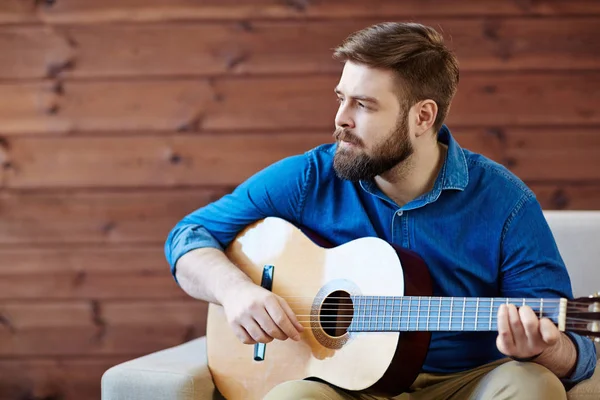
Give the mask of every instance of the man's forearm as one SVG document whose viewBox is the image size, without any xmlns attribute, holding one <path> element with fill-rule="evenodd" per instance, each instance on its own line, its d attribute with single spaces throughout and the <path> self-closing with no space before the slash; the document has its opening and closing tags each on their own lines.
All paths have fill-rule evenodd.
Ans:
<svg viewBox="0 0 600 400">
<path fill-rule="evenodd" d="M 222 250 L 212 248 L 203 248 L 193 250 L 183 255 L 178 261 L 176 267 L 176 276 L 180 285 L 185 292 L 192 297 L 212 303 L 220 304 L 224 296 L 228 289 L 240 283 L 248 282 L 252 282 L 249 277 L 233 264 L 229 260 Z"/>
<path fill-rule="evenodd" d="M 560 378 L 569 377 L 573 373 L 577 359 L 577 351 L 574 344 L 565 333 L 561 333 L 559 341 L 554 345 L 543 352 L 540 356 L 535 359 L 535 362 L 547 368 Z"/>
</svg>

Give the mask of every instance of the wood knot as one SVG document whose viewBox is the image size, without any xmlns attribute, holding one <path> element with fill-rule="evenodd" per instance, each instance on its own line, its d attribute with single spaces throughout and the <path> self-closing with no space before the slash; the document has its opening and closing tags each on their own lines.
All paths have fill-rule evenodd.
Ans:
<svg viewBox="0 0 600 400">
<path fill-rule="evenodd" d="M 506 135 L 503 129 L 497 127 L 494 127 L 490 128 L 485 131 L 488 135 L 492 136 L 497 139 L 501 142 L 505 142 L 506 136 Z"/>
<path fill-rule="evenodd" d="M 503 163 L 507 168 L 512 168 L 516 166 L 517 164 L 517 159 L 516 159 L 513 157 L 505 157 Z"/>
<path fill-rule="evenodd" d="M 252 32 L 254 31 L 254 27 L 251 22 L 247 20 L 242 20 L 244 21 L 239 21 L 236 25 L 237 28 L 242 31 L 247 32 Z"/>
<path fill-rule="evenodd" d="M 36 5 L 42 5 L 46 7 L 51 7 L 55 5 L 57 0 L 36 0 Z"/>
<path fill-rule="evenodd" d="M 492 94 L 497 92 L 497 87 L 494 85 L 486 85 L 482 87 L 482 91 L 487 94 Z"/>
<path fill-rule="evenodd" d="M 60 110 L 60 106 L 57 104 L 52 104 L 46 109 L 46 113 L 49 115 L 56 115 L 58 114 Z"/>
<path fill-rule="evenodd" d="M 180 164 L 182 160 L 182 158 L 180 154 L 174 153 L 169 158 L 169 162 L 174 165 Z"/>
<path fill-rule="evenodd" d="M 69 71 L 74 69 L 76 65 L 75 59 L 69 59 L 64 61 L 56 62 L 49 63 L 46 69 L 46 76 L 52 79 L 58 77 L 62 72 Z"/>
<path fill-rule="evenodd" d="M 286 5 L 294 10 L 298 12 L 306 12 L 307 9 L 310 4 L 310 0 L 284 0 Z"/>
<path fill-rule="evenodd" d="M 102 233 L 103 231 L 106 235 L 107 234 L 115 230 L 117 225 L 115 222 L 111 221 L 110 221 L 106 223 L 101 227 Z"/>
<path fill-rule="evenodd" d="M 557 189 L 552 195 L 550 200 L 552 205 L 557 209 L 565 209 L 569 206 L 570 201 L 567 194 L 566 193 L 563 189 Z"/>
</svg>

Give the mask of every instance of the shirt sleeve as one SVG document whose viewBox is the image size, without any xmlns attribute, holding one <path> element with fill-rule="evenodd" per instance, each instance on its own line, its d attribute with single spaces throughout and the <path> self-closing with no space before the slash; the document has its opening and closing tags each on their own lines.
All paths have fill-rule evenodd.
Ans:
<svg viewBox="0 0 600 400">
<path fill-rule="evenodd" d="M 501 291 L 503 297 L 530 298 L 552 298 L 563 297 L 569 300 L 573 298 L 571 285 L 569 276 L 549 226 L 543 214 L 541 207 L 533 194 L 526 194 L 517 204 L 507 220 L 502 237 L 502 246 Z M 560 379 L 568 389 L 580 381 L 592 377 L 596 364 L 596 350 L 592 341 L 588 338 L 568 331 L 567 335 L 573 342 L 577 350 L 577 362 L 572 376 Z"/>
<path fill-rule="evenodd" d="M 244 227 L 256 221 L 268 217 L 278 217 L 295 224 L 300 224 L 310 166 L 308 155 L 304 154 L 286 158 L 271 165 L 254 175 L 237 187 L 234 191 L 211 203 L 190 213 L 175 225 L 168 235 L 164 246 L 165 256 L 170 266 L 172 275 L 176 280 L 176 263 L 181 256 L 194 249 L 208 247 L 224 249 Z"/>
</svg>

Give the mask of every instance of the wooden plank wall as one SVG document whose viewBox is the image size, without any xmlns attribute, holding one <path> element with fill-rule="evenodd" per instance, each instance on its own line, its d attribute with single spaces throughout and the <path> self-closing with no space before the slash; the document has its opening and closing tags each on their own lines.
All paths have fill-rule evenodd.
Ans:
<svg viewBox="0 0 600 400">
<path fill-rule="evenodd" d="M 533 187 L 546 209 L 600 209 L 600 43 L 596 35 L 600 20 L 600 2 L 592 0 L 482 1 L 288 0 L 2 0 L 0 8 L 0 399 L 98 399 L 101 372 L 119 362 L 203 335 L 206 304 L 188 300 L 171 279 L 161 248 L 168 230 L 186 213 L 219 197 L 255 171 L 280 158 L 330 140 L 336 102 L 332 91 L 341 67 L 330 58 L 330 50 L 352 31 L 383 20 L 415 20 L 440 28 L 459 57 L 462 73 L 460 86 L 448 123 L 461 143 L 508 166 Z"/>
</svg>

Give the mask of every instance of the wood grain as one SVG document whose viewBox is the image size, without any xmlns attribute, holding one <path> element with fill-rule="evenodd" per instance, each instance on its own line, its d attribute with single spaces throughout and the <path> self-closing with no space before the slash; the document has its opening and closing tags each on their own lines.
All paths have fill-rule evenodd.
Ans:
<svg viewBox="0 0 600 400">
<path fill-rule="evenodd" d="M 54 274 L 44 273 L 33 275 L 27 274 L 1 275 L 0 286 L 0 300 L 91 300 L 95 299 L 106 300 L 150 300 L 185 299 L 187 295 L 183 291 L 175 282 L 165 261 L 162 272 L 153 274 L 141 273 L 136 274 L 129 272 L 127 265 L 121 263 L 122 271 L 109 274 L 99 274 L 91 272 Z"/>
<path fill-rule="evenodd" d="M 26 23 L 35 21 L 35 0 L 3 0 L 0 3 L 0 24 L 5 23 Z"/>
<path fill-rule="evenodd" d="M 116 244 L 139 243 L 163 243 L 174 224 L 188 213 L 215 200 L 228 192 L 228 188 L 189 190 L 152 191 L 133 191 L 121 193 L 117 191 L 89 192 L 85 193 L 64 191 L 36 193 L 22 192 L 0 193 L 0 218 L 3 222 L 0 226 L 0 244 L 29 244 L 37 247 L 41 244 L 82 243 L 109 243 Z M 116 251 L 105 256 L 103 248 L 97 247 L 87 250 L 92 252 L 89 268 L 96 268 L 92 265 L 101 261 L 114 261 L 128 250 Z M 72 261 L 63 260 L 81 272 L 82 256 L 74 252 Z M 30 262 L 50 255 L 40 250 L 27 257 Z M 67 256 L 64 249 L 57 248 L 54 258 Z"/>
<path fill-rule="evenodd" d="M 544 209 L 563 210 L 596 210 L 600 209 L 600 185 L 596 184 L 567 184 L 555 185 L 532 184 L 531 187 Z"/>
<path fill-rule="evenodd" d="M 3 185 L 8 188 L 51 188 L 74 187 L 85 188 L 108 187 L 134 187 L 141 188 L 213 185 L 232 187 L 279 159 L 303 152 L 318 145 L 332 140 L 329 134 L 276 134 L 187 135 L 128 137 L 99 136 L 95 137 L 15 138 L 7 142 L 8 167 L 2 170 Z M 600 136 L 595 128 L 498 128 L 489 129 L 471 128 L 458 128 L 453 132 L 463 147 L 483 154 L 507 166 L 522 179 L 529 181 L 598 181 L 600 167 L 596 149 L 600 146 Z M 110 234 L 119 240 L 126 239 L 127 230 L 145 229 L 139 221 L 148 217 L 143 208 L 139 213 L 129 215 L 122 235 L 114 226 L 117 221 L 99 211 L 82 209 L 78 212 L 87 212 L 96 220 L 82 222 L 89 237 Z M 63 213 L 69 208 L 57 199 L 44 207 L 53 214 Z M 7 207 L 15 209 L 16 215 L 27 212 L 28 208 L 18 208 L 15 197 L 0 197 Z M 135 201 L 137 195 L 125 196 L 120 200 L 123 214 L 132 209 L 126 205 Z M 20 229 L 17 222 L 6 226 L 6 236 L 14 229 Z M 163 228 L 172 221 L 163 219 Z M 35 199 L 24 197 L 24 204 Z"/>
<path fill-rule="evenodd" d="M 0 85 L 0 118 L 3 122 L 3 135 L 106 131 L 203 131 L 278 130 L 320 129 L 331 131 L 337 106 L 333 90 L 340 77 L 331 75 L 324 76 L 259 78 L 193 79 L 90 82 L 67 82 L 60 84 L 49 82 Z M 600 102 L 600 73 L 584 71 L 577 74 L 549 73 L 530 73 L 508 74 L 476 73 L 463 74 L 457 95 L 454 100 L 448 121 L 451 126 L 533 125 L 600 125 L 600 112 L 592 106 Z"/>
<path fill-rule="evenodd" d="M 42 274 L 56 275 L 65 274 L 117 274 L 121 273 L 155 275 L 165 273 L 167 266 L 164 257 L 162 240 L 156 244 L 128 245 L 78 245 L 64 239 L 62 243 L 28 245 L 24 237 L 22 246 L 8 245 L 0 247 L 0 276 L 18 275 L 35 276 Z M 157 239 L 161 236 L 157 234 Z"/>
<path fill-rule="evenodd" d="M 66 400 L 100 400 L 100 385 L 102 374 L 111 367 L 129 360 L 130 356 L 96 356 L 90 357 L 33 358 L 21 359 L 0 359 L 0 398 L 8 400 L 37 399 L 53 400 L 57 399 Z"/>
<path fill-rule="evenodd" d="M 196 300 L 169 300 L 153 301 L 132 300 L 124 302 L 75 301 L 52 302 L 48 301 L 20 302 L 0 302 L 0 357 L 98 355 L 138 355 L 152 352 L 182 343 L 205 334 L 207 304 Z"/>
<path fill-rule="evenodd" d="M 305 151 L 331 138 L 331 134 L 285 134 L 279 135 L 257 134 L 253 135 L 194 135 L 122 137 L 21 138 L 9 141 L 10 168 L 4 170 L 4 183 L 6 187 L 19 188 L 46 187 L 175 187 L 181 185 L 222 185 L 227 186 L 238 183 L 270 164 L 282 158 Z M 102 229 L 106 224 L 102 223 L 95 228 Z M 130 207 L 122 212 L 134 211 Z M 127 218 L 136 218 L 134 213 Z M 126 201 L 126 194 L 121 201 Z"/>
<path fill-rule="evenodd" d="M 7 27 L 0 29 L 0 79 L 46 77 L 87 78 L 158 76 L 247 75 L 338 73 L 342 66 L 331 58 L 331 50 L 349 34 L 379 21 L 371 20 L 347 21 L 307 22 L 292 21 L 280 22 L 216 23 L 198 25 L 157 23 L 153 24 L 127 25 L 53 26 Z M 561 17 L 540 19 L 519 18 L 513 19 L 424 19 L 419 22 L 435 27 L 445 35 L 447 45 L 455 51 L 460 63 L 461 71 L 523 70 L 561 70 L 598 69 L 600 65 L 600 45 L 596 39 L 596 29 L 600 21 L 598 17 L 571 18 Z"/>
<path fill-rule="evenodd" d="M 499 2 L 492 0 L 474 2 L 466 0 L 436 3 L 435 6 L 424 6 L 423 1 L 413 0 L 394 2 L 383 0 L 374 0 L 367 3 L 360 0 L 329 0 L 325 2 L 309 2 L 301 0 L 288 0 L 284 1 L 272 0 L 207 0 L 200 2 L 192 0 L 108 0 L 101 2 L 91 2 L 84 0 L 63 0 L 39 5 L 38 18 L 51 23 L 92 23 L 122 21 L 200 20 L 277 19 L 296 19 L 315 18 L 342 19 L 364 17 L 393 19 L 404 18 L 419 18 L 427 16 L 467 16 L 490 15 L 498 16 L 519 15 L 600 15 L 600 5 L 595 1 L 573 0 L 567 2 L 556 0 L 545 0 L 530 2 L 515 0 Z"/>
</svg>

